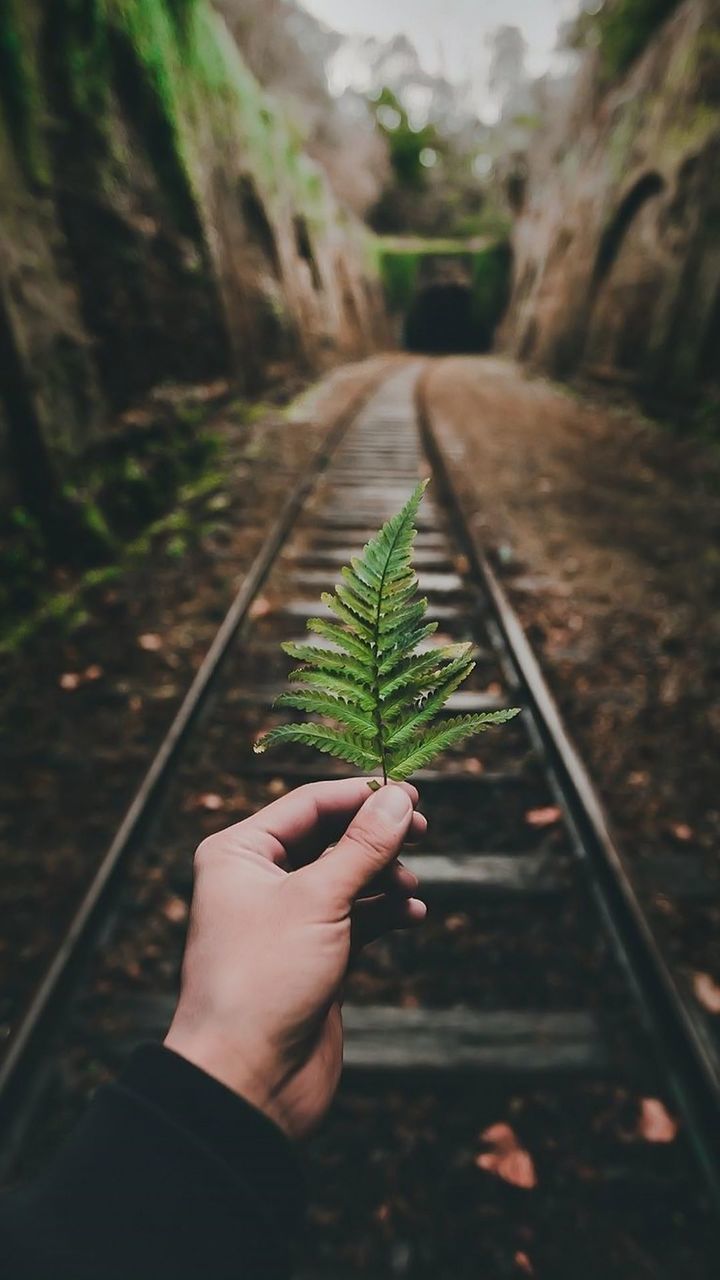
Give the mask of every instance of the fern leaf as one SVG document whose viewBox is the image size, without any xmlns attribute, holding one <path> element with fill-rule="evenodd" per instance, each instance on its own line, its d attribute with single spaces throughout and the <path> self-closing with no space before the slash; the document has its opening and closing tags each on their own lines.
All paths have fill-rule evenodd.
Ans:
<svg viewBox="0 0 720 1280">
<path fill-rule="evenodd" d="M 454 644 L 418 653 L 418 646 L 436 631 L 437 623 L 425 623 L 427 600 L 417 597 L 418 583 L 412 564 L 415 517 L 428 481 L 420 484 L 403 507 L 343 570 L 334 592 L 321 597 L 336 621 L 310 618 L 307 629 L 329 642 L 330 647 L 289 642 L 282 648 L 301 665 L 290 673 L 291 688 L 277 699 L 276 705 L 319 716 L 333 723 L 292 723 L 273 728 L 254 745 L 259 753 L 272 745 L 294 743 L 311 746 L 368 771 L 381 768 L 384 781 L 404 779 L 417 769 L 424 767 L 441 751 L 474 734 L 513 718 L 517 708 L 435 722 L 450 695 L 473 669 L 470 644 Z"/>
<path fill-rule="evenodd" d="M 307 623 L 308 629 L 337 644 L 341 652 L 359 659 L 371 673 L 374 669 L 374 654 L 372 648 L 354 634 L 334 624 L 318 618 L 312 618 Z"/>
<path fill-rule="evenodd" d="M 346 678 L 324 670 L 313 671 L 304 666 L 289 673 L 288 681 L 321 690 L 352 702 L 364 710 L 373 712 L 375 704 L 372 694 L 362 686 Z"/>
<path fill-rule="evenodd" d="M 275 706 L 283 706 L 306 711 L 338 720 L 363 738 L 372 738 L 376 736 L 376 726 L 373 720 L 340 698 L 320 693 L 312 689 L 302 690 L 298 689 L 281 694 L 275 701 Z"/>
<path fill-rule="evenodd" d="M 269 746 L 294 743 L 311 747 L 337 758 L 341 758 L 358 767 L 368 771 L 377 768 L 380 762 L 378 755 L 370 748 L 356 742 L 351 736 L 325 726 L 309 723 L 307 724 L 287 724 L 276 727 L 256 741 L 254 748 L 255 754 L 263 754 Z"/>
<path fill-rule="evenodd" d="M 470 673 L 475 665 L 471 659 L 461 657 L 449 663 L 444 669 L 441 677 L 435 687 L 424 693 L 422 704 L 410 714 L 398 728 L 387 737 L 387 746 L 392 750 L 410 739 L 419 727 L 435 718 L 436 713 L 441 710 L 448 698 Z"/>
<path fill-rule="evenodd" d="M 511 708 L 498 711 L 458 717 L 448 720 L 440 727 L 419 738 L 404 751 L 400 751 L 389 759 L 388 775 L 392 780 L 401 781 L 409 777 L 417 770 L 425 767 L 441 752 L 461 742 L 470 736 L 483 732 L 492 726 L 506 722 L 519 713 L 519 708 Z"/>
</svg>

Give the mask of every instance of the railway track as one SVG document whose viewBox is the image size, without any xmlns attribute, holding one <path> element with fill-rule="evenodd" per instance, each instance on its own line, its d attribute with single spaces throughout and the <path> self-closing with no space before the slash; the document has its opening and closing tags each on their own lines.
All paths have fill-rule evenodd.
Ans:
<svg viewBox="0 0 720 1280">
<path fill-rule="evenodd" d="M 288 668 L 278 642 L 299 635 L 343 563 L 401 505 L 420 473 L 435 480 L 420 512 L 416 564 L 441 639 L 472 639 L 478 662 L 469 687 L 451 698 L 449 712 L 521 704 L 524 713 L 510 727 L 472 742 L 417 778 L 431 826 L 426 849 L 404 859 L 419 874 L 432 914 L 418 937 L 397 937 L 373 947 L 350 978 L 345 1008 L 346 1077 L 335 1121 L 317 1142 L 312 1159 L 313 1264 L 303 1277 L 541 1275 L 663 1276 L 712 1274 L 710 1237 L 720 1181 L 717 1141 L 720 1091 L 716 1063 L 684 1009 L 642 916 L 592 786 L 570 742 L 515 616 L 463 517 L 442 449 L 426 409 L 422 365 L 397 365 L 366 401 L 341 418 L 288 502 L 227 618 L 15 1041 L 0 1078 L 3 1134 L 10 1163 L 32 1166 L 55 1129 L 68 1124 L 96 1083 L 114 1071 L 135 1042 L 161 1035 L 172 1013 L 189 895 L 192 843 L 301 782 L 345 771 L 304 751 L 253 758 L 250 743 L 275 720 L 272 704 Z M 520 1182 L 492 1176 L 492 1126 L 502 1123 L 523 1139 Z M 641 1126 L 650 1099 L 650 1115 L 678 1115 L 681 1129 L 673 1141 L 650 1142 Z"/>
</svg>

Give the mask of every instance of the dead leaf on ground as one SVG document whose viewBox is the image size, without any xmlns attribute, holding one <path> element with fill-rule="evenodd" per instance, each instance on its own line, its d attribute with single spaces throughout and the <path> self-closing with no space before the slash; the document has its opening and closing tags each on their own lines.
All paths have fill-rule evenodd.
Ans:
<svg viewBox="0 0 720 1280">
<path fill-rule="evenodd" d="M 163 639 L 158 633 L 144 633 L 137 637 L 139 647 L 148 652 L 157 652 L 163 647 Z"/>
<path fill-rule="evenodd" d="M 288 789 L 287 783 L 281 778 L 272 778 L 267 785 L 267 791 L 270 796 L 277 797 L 284 795 Z"/>
<path fill-rule="evenodd" d="M 661 1100 L 656 1098 L 642 1098 L 640 1102 L 640 1113 L 637 1130 L 638 1136 L 650 1143 L 668 1143 L 674 1141 L 678 1131 L 677 1121 L 670 1115 Z"/>
<path fill-rule="evenodd" d="M 690 841 L 693 837 L 694 833 L 692 827 L 685 823 L 676 823 L 671 825 L 671 832 L 675 838 L 683 842 Z"/>
<path fill-rule="evenodd" d="M 87 667 L 83 673 L 84 680 L 93 681 L 100 679 L 104 674 L 104 669 L 98 664 L 92 664 Z"/>
<path fill-rule="evenodd" d="M 528 1275 L 534 1275 L 534 1269 L 528 1255 L 522 1251 L 517 1251 L 514 1256 L 514 1261 L 517 1267 L 524 1273 Z"/>
<path fill-rule="evenodd" d="M 489 1145 L 494 1149 L 477 1155 L 475 1161 L 477 1166 L 511 1184 L 526 1189 L 532 1189 L 538 1184 L 532 1157 L 520 1144 L 511 1126 L 501 1122 L 490 1126 L 481 1135 L 481 1140 Z"/>
<path fill-rule="evenodd" d="M 445 929 L 451 933 L 456 933 L 461 931 L 469 926 L 470 920 L 468 915 L 464 913 L 455 913 L 447 916 L 445 922 Z"/>
<path fill-rule="evenodd" d="M 720 986 L 709 973 L 694 973 L 692 982 L 694 994 L 699 1003 L 709 1012 L 713 1014 L 720 1014 Z"/>
<path fill-rule="evenodd" d="M 216 811 L 224 808 L 224 802 L 223 797 L 215 793 L 205 793 L 198 797 L 198 803 L 200 807 L 210 811 Z"/>
<path fill-rule="evenodd" d="M 542 828 L 553 824 L 559 821 L 562 815 L 560 808 L 556 806 L 547 806 L 528 810 L 525 815 L 525 821 L 530 825 L 537 828 Z"/>
<path fill-rule="evenodd" d="M 58 682 L 60 687 L 66 691 L 73 691 L 80 687 L 82 680 L 80 673 L 70 672 L 66 672 L 61 675 Z"/>
<path fill-rule="evenodd" d="M 249 610 L 249 616 L 254 619 L 261 618 L 272 612 L 272 605 L 269 599 L 264 596 L 258 596 L 252 603 Z"/>
<path fill-rule="evenodd" d="M 182 923 L 187 919 L 188 911 L 188 905 L 184 900 L 176 896 L 167 899 L 162 908 L 162 915 L 170 922 L 176 924 Z"/>
<path fill-rule="evenodd" d="M 477 775 L 484 772 L 484 765 L 482 761 L 473 757 L 468 757 L 463 763 L 463 768 L 465 772 Z"/>
</svg>

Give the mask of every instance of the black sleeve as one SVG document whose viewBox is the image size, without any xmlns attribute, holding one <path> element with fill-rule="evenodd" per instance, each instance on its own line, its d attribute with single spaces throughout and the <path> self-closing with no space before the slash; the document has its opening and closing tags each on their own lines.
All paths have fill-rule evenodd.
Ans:
<svg viewBox="0 0 720 1280">
<path fill-rule="evenodd" d="M 99 1091 L 75 1134 L 47 1171 L 30 1186 L 7 1193 L 0 1201 L 0 1272 L 5 1280 L 276 1280 L 288 1274 L 288 1246 L 302 1209 L 301 1175 L 289 1142 L 269 1119 L 200 1070 L 165 1048 L 149 1045 L 138 1050 L 117 1082 Z"/>
</svg>

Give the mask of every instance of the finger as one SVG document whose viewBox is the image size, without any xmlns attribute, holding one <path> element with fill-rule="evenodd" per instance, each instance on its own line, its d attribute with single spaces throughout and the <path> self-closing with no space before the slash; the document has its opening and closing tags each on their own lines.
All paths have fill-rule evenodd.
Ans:
<svg viewBox="0 0 720 1280">
<path fill-rule="evenodd" d="M 426 834 L 428 829 L 428 821 L 424 814 L 414 811 L 411 826 L 406 842 L 407 847 L 414 847 L 418 845 Z"/>
<path fill-rule="evenodd" d="M 378 789 L 367 799 L 336 846 L 307 871 L 323 884 L 343 909 L 349 908 L 353 901 L 397 856 L 410 826 L 413 811 L 411 795 L 401 785 L 391 784 Z"/>
<path fill-rule="evenodd" d="M 307 784 L 298 788 L 268 805 L 238 825 L 236 829 L 241 842 L 275 861 L 288 857 L 293 866 L 300 866 L 317 857 L 329 843 L 343 834 L 350 820 L 361 808 L 368 797 L 368 780 L 362 777 Z M 418 791 L 411 783 L 393 784 L 401 787 L 414 805 L 418 802 Z"/>
<path fill-rule="evenodd" d="M 358 903 L 353 911 L 352 920 L 351 947 L 354 952 L 394 930 L 411 928 L 422 923 L 427 915 L 427 904 L 416 898 L 398 898 L 391 895 L 385 895 L 376 899 Z"/>
<path fill-rule="evenodd" d="M 411 896 L 418 886 L 419 882 L 418 877 L 397 859 L 391 865 L 374 877 L 365 890 L 363 896 L 368 897 L 390 892 L 397 893 L 405 897 Z"/>
</svg>

